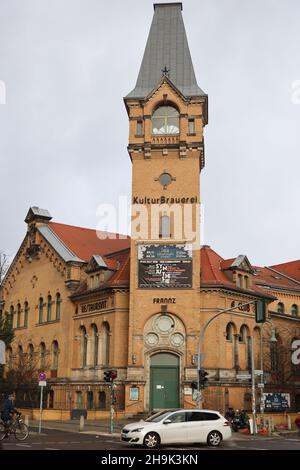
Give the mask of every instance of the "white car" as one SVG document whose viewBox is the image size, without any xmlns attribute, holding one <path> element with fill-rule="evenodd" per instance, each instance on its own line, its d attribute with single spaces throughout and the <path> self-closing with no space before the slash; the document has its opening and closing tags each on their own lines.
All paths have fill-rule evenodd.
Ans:
<svg viewBox="0 0 300 470">
<path fill-rule="evenodd" d="M 219 412 L 211 410 L 192 410 L 183 409 L 177 410 L 161 411 L 144 420 L 126 425 L 121 432 L 121 440 L 136 445 L 143 445 L 149 448 L 154 448 L 162 444 L 172 444 L 205 443 L 211 446 L 218 446 L 223 440 L 227 440 L 231 438 L 231 428 L 230 424 Z"/>
</svg>

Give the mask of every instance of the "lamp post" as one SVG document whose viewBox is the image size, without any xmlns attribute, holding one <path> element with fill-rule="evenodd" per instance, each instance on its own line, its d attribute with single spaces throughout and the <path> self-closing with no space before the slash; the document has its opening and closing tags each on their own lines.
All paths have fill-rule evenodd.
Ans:
<svg viewBox="0 0 300 470">
<path fill-rule="evenodd" d="M 260 366 L 262 373 L 261 377 L 260 398 L 260 412 L 262 424 L 262 427 L 264 427 L 264 386 L 263 388 L 264 383 L 263 372 L 264 368 L 263 359 L 263 337 L 262 330 L 261 328 L 260 345 Z M 272 326 L 272 321 L 268 320 L 265 322 L 271 324 L 271 336 L 268 343 L 272 344 L 277 343 L 276 334 L 276 328 Z"/>
</svg>

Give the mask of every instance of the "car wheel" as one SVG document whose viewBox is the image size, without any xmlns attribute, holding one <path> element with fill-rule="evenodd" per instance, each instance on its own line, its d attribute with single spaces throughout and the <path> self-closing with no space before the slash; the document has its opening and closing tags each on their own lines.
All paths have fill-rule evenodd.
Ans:
<svg viewBox="0 0 300 470">
<path fill-rule="evenodd" d="M 207 439 L 207 443 L 209 446 L 213 446 L 215 447 L 219 446 L 222 441 L 222 436 L 220 432 L 216 431 L 211 431 L 208 435 Z"/>
<path fill-rule="evenodd" d="M 144 439 L 144 445 L 148 448 L 157 448 L 160 443 L 160 439 L 158 435 L 154 432 L 147 433 Z"/>
</svg>

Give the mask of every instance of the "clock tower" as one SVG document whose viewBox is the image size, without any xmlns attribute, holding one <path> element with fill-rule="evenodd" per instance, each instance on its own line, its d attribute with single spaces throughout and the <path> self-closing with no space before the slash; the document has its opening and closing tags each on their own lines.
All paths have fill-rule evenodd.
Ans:
<svg viewBox="0 0 300 470">
<path fill-rule="evenodd" d="M 154 4 L 154 15 L 137 81 L 135 87 L 124 99 L 129 118 L 129 141 L 128 150 L 132 165 L 132 202 L 130 288 L 126 405 L 137 411 L 165 408 L 176 408 L 192 401 L 192 395 L 184 396 L 184 390 L 196 377 L 196 364 L 195 357 L 201 321 L 200 308 L 200 173 L 204 166 L 204 146 L 203 129 L 207 122 L 207 96 L 197 84 L 184 26 L 181 3 Z"/>
</svg>

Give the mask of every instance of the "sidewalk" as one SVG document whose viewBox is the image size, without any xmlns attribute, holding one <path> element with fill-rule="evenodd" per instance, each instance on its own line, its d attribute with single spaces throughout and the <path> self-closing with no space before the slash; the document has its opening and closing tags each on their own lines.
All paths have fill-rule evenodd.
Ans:
<svg viewBox="0 0 300 470">
<path fill-rule="evenodd" d="M 80 432 L 79 427 L 79 420 L 57 421 L 42 421 L 42 428 L 44 430 L 48 429 L 74 433 L 78 433 L 96 435 L 101 435 L 120 436 L 121 429 L 127 424 L 133 422 L 129 420 L 124 419 L 122 420 L 115 420 L 113 425 L 114 432 L 110 434 L 110 424 L 109 420 L 86 420 L 84 424 L 84 431 Z M 270 437 L 268 434 L 260 434 L 254 435 L 237 432 L 232 432 L 232 440 L 236 441 L 240 440 L 242 441 L 246 440 L 261 439 L 279 438 L 290 435 L 293 436 L 298 432 L 291 430 L 282 430 L 273 433 Z M 30 420 L 29 423 L 29 427 L 34 433 L 40 422 Z"/>
</svg>

